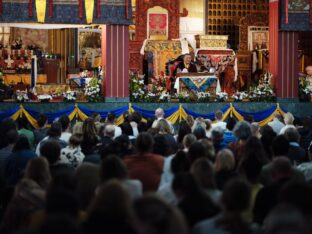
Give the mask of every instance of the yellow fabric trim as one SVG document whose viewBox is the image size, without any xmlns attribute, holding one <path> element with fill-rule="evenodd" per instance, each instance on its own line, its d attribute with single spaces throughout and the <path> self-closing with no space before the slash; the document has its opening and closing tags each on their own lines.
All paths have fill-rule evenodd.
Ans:
<svg viewBox="0 0 312 234">
<path fill-rule="evenodd" d="M 15 121 L 22 116 L 22 113 L 21 109 L 22 105 L 21 105 L 19 110 L 12 115 L 11 118 Z"/>
<path fill-rule="evenodd" d="M 22 105 L 20 108 L 20 112 L 21 111 L 24 116 L 25 114 L 25 116 L 28 121 L 34 128 L 38 128 L 37 120 L 30 115 L 24 108 Z"/>
<path fill-rule="evenodd" d="M 231 109 L 232 113 L 234 116 L 235 117 L 239 120 L 237 121 L 241 121 L 244 120 L 244 117 L 238 112 L 237 111 L 231 103 Z"/>
<path fill-rule="evenodd" d="M 85 0 L 85 8 L 86 16 L 86 20 L 88 24 L 91 24 L 93 20 L 94 4 L 94 0 Z"/>
<path fill-rule="evenodd" d="M 36 0 L 35 5 L 36 5 L 37 19 L 39 23 L 43 23 L 45 22 L 46 6 L 46 0 Z"/>
</svg>

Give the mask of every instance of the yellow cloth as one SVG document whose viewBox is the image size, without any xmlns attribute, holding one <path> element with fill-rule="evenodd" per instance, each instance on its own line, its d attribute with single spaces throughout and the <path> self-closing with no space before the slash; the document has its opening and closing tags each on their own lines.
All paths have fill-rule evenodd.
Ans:
<svg viewBox="0 0 312 234">
<path fill-rule="evenodd" d="M 4 83 L 8 85 L 15 84 L 22 82 L 29 85 L 31 84 L 31 75 L 29 74 L 6 74 L 8 75 L 4 75 Z M 37 79 L 37 83 L 46 83 L 47 81 L 47 75 L 45 74 L 38 74 Z"/>
</svg>

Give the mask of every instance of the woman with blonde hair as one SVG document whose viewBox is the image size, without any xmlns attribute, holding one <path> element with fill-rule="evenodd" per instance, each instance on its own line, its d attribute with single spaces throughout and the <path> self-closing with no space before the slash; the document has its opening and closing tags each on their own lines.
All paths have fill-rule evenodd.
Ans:
<svg viewBox="0 0 312 234">
<path fill-rule="evenodd" d="M 293 113 L 287 112 L 284 116 L 284 121 L 285 125 L 280 131 L 279 135 L 283 135 L 288 128 L 294 128 L 295 130 L 295 125 L 294 127 L 293 123 L 295 119 L 293 115 L 291 114 Z"/>
<path fill-rule="evenodd" d="M 93 119 L 91 118 L 89 118 L 85 120 L 82 126 L 82 133 L 83 139 L 81 143 L 81 148 L 83 153 L 86 155 L 94 154 L 96 149 L 96 147 L 99 142 L 99 138 L 97 134 L 97 130 Z"/>
<path fill-rule="evenodd" d="M 227 149 L 224 149 L 219 151 L 216 157 L 215 163 L 214 165 L 216 173 L 216 181 L 218 189 L 222 190 L 225 185 L 231 178 L 236 176 L 238 175 L 236 171 L 235 170 L 235 160 L 234 155 L 231 150 Z"/>
</svg>

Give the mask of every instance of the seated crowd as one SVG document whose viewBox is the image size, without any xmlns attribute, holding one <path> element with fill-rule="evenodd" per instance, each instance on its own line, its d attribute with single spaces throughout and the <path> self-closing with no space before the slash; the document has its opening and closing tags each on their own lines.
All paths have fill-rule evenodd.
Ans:
<svg viewBox="0 0 312 234">
<path fill-rule="evenodd" d="M 71 234 L 116 233 L 151 234 L 210 234 L 240 234 L 257 233 L 280 234 L 284 233 L 305 234 L 312 233 L 312 118 L 304 118 L 296 121 L 291 113 L 286 113 L 283 118 L 279 113 L 265 126 L 260 127 L 250 116 L 239 122 L 230 116 L 224 122 L 222 111 L 215 112 L 215 122 L 200 118 L 194 119 L 190 116 L 174 125 L 164 118 L 164 111 L 159 107 L 155 112 L 155 119 L 144 120 L 139 112 L 123 114 L 125 120 L 120 126 L 115 126 L 115 116 L 111 113 L 102 121 L 100 114 L 95 113 L 83 122 L 71 122 L 67 116 L 63 116 L 48 125 L 47 117 L 42 114 L 37 119 L 39 128 L 35 129 L 30 128 L 26 118 L 21 116 L 16 122 L 11 119 L 5 119 L 0 124 L 0 234 L 19 233 L 50 234 L 61 233 Z"/>
</svg>

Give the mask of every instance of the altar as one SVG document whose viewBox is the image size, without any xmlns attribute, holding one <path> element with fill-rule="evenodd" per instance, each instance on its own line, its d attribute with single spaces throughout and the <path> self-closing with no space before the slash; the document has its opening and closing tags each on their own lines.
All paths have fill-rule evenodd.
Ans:
<svg viewBox="0 0 312 234">
<path fill-rule="evenodd" d="M 212 73 L 178 73 L 175 82 L 174 87 L 177 91 L 178 94 L 182 92 L 188 93 L 192 92 L 199 93 L 209 93 L 210 96 L 216 96 L 216 93 L 221 92 L 221 90 L 220 83 L 216 75 Z"/>
</svg>

